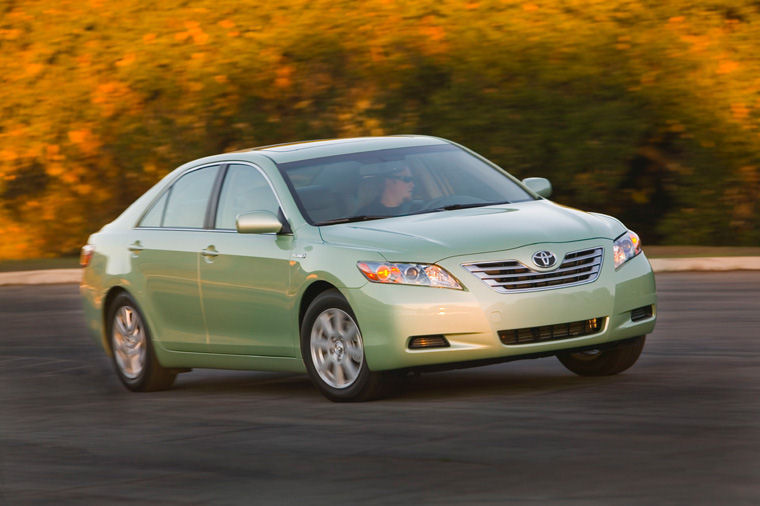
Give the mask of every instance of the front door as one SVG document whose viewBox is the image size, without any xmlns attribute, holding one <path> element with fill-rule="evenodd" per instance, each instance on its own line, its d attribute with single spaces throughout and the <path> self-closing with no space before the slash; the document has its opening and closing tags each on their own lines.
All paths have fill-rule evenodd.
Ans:
<svg viewBox="0 0 760 506">
<path fill-rule="evenodd" d="M 235 222 L 237 216 L 246 212 L 263 210 L 278 214 L 280 207 L 278 201 L 265 176 L 254 166 L 243 164 L 233 164 L 228 167 L 222 187 L 214 220 L 214 232 L 211 232 L 200 261 L 201 298 L 209 334 L 210 350 L 215 353 L 286 357 L 296 357 L 291 322 L 295 311 L 293 298 L 290 293 L 290 265 L 293 235 L 261 234 L 237 234 Z"/>
</svg>

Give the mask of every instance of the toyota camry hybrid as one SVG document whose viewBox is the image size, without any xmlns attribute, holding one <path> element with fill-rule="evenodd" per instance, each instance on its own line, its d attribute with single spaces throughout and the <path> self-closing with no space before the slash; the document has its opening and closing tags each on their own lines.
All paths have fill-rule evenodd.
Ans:
<svg viewBox="0 0 760 506">
<path fill-rule="evenodd" d="M 656 321 L 655 280 L 637 235 L 611 216 L 580 211 L 550 202 L 551 185 L 544 177 L 518 180 L 487 159 L 453 142 L 427 136 L 394 136 L 303 142 L 257 148 L 194 160 L 171 172 L 115 219 L 89 238 L 82 250 L 83 278 L 81 287 L 89 330 L 112 358 L 117 375 L 127 388 L 137 391 L 168 389 L 178 373 L 200 368 L 307 372 L 316 387 L 331 400 L 364 400 L 378 396 L 393 379 L 407 372 L 474 366 L 518 359 L 555 356 L 572 372 L 588 376 L 616 374 L 634 365 Z"/>
</svg>

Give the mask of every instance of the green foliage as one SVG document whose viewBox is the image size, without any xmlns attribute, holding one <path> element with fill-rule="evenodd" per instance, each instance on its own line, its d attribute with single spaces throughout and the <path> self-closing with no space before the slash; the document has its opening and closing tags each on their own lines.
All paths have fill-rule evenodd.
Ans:
<svg viewBox="0 0 760 506">
<path fill-rule="evenodd" d="M 373 0 L 359 4 L 349 2 L 288 0 L 272 3 L 230 1 L 126 0 L 113 5 L 101 0 L 63 1 L 17 0 L 0 5 L 0 64 L 4 70 L 0 106 L 0 234 L 0 259 L 75 252 L 89 234 L 114 217 L 161 176 L 182 162 L 204 155 L 258 145 L 314 138 L 405 133 L 440 135 L 472 147 L 519 177 L 546 176 L 555 184 L 555 200 L 572 206 L 618 215 L 646 242 L 751 245 L 760 244 L 760 60 L 760 8 L 750 0 L 652 2 L 644 0 L 429 1 Z"/>
</svg>

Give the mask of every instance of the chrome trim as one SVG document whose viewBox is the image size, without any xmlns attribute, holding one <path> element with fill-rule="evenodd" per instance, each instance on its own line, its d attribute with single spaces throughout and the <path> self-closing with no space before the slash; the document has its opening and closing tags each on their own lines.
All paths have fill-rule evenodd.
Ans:
<svg viewBox="0 0 760 506">
<path fill-rule="evenodd" d="M 182 177 L 191 172 L 214 166 L 218 166 L 220 169 L 227 162 L 217 162 L 208 163 L 194 167 L 188 169 L 174 177 L 148 205 L 147 204 L 136 221 L 132 228 L 135 229 L 145 229 L 154 228 L 163 230 L 167 228 L 159 227 L 140 227 L 139 224 L 156 203 L 163 197 L 166 192 L 170 191 L 174 184 Z M 205 230 L 202 228 L 190 228 L 184 229 L 181 230 Z"/>
<path fill-rule="evenodd" d="M 281 200 L 277 192 L 274 188 L 271 179 L 261 167 L 252 162 L 243 161 L 228 160 L 222 163 L 228 164 L 228 170 L 230 165 L 247 165 L 252 167 L 259 171 L 263 175 L 267 182 L 278 203 L 279 207 L 283 214 L 284 219 L 289 223 L 291 223 L 287 216 Z M 237 233 L 237 231 L 232 229 L 218 229 L 214 228 L 208 230 L 231 230 L 232 232 Z M 225 182 L 223 180 L 222 185 L 219 189 L 220 194 Z M 268 235 L 267 233 L 262 235 Z"/>
<path fill-rule="evenodd" d="M 234 160 L 223 160 L 221 161 L 211 162 L 188 169 L 173 178 L 167 185 L 143 210 L 135 224 L 132 228 L 138 230 L 161 230 L 202 231 L 225 232 L 238 233 L 233 229 L 200 228 L 162 227 L 141 227 L 139 224 L 145 216 L 152 208 L 164 195 L 168 191 L 170 191 L 174 184 L 182 177 L 194 171 L 214 166 L 219 166 L 220 170 L 225 165 L 247 165 L 252 167 L 259 171 L 265 179 L 276 199 L 286 221 L 290 222 L 286 214 L 281 200 L 277 192 L 274 188 L 271 179 L 262 168 L 253 162 Z M 221 193 L 221 186 L 218 191 Z"/>
<path fill-rule="evenodd" d="M 170 227 L 136 227 L 135 230 L 147 230 L 170 231 L 194 231 L 211 232 L 216 230 L 212 230 L 201 228 L 192 228 Z"/>
<path fill-rule="evenodd" d="M 541 279 L 559 279 L 559 276 L 553 276 L 556 274 L 560 274 L 588 267 L 597 268 L 602 264 L 602 258 L 598 258 L 591 263 L 582 265 L 575 265 L 571 267 L 560 268 L 552 271 L 538 271 L 519 273 L 519 277 L 526 278 L 534 278 L 528 282 L 537 281 Z M 484 272 L 479 272 L 475 274 L 481 279 L 489 278 L 494 280 L 518 276 L 518 274 L 496 274 L 488 277 Z M 570 276 L 563 276 L 566 277 L 573 277 L 572 275 Z"/>
<path fill-rule="evenodd" d="M 542 250 L 534 253 L 531 258 L 532 258 L 533 264 L 540 268 L 544 269 L 548 269 L 553 267 L 557 263 L 557 259 L 556 255 L 552 252 L 548 250 Z"/>
<path fill-rule="evenodd" d="M 572 266 L 564 268 L 560 268 L 550 271 L 535 271 L 522 273 L 518 273 L 520 277 L 530 277 L 539 278 L 542 276 L 551 276 L 553 275 L 572 271 L 587 267 L 595 267 L 601 265 L 601 258 L 597 258 L 591 263 L 578 266 Z M 495 270 L 492 268 L 477 272 L 472 272 L 477 276 L 483 280 L 486 276 L 489 279 L 496 279 L 516 276 L 518 274 L 485 275 L 488 270 Z M 554 276 L 548 279 L 556 279 Z"/>
<path fill-rule="evenodd" d="M 512 259 L 500 261 L 472 262 L 460 264 L 471 274 L 496 291 L 505 294 L 559 289 L 591 283 L 597 280 L 601 271 L 604 257 L 604 247 L 599 247 L 586 248 L 566 253 L 559 265 L 555 270 L 537 270 L 517 260 Z M 506 288 L 506 286 L 516 286 L 547 282 L 560 281 L 564 279 L 572 279 L 584 276 L 588 278 L 576 282 L 556 284 L 557 285 L 522 288 Z M 589 260 L 593 261 L 580 265 L 565 265 L 572 263 L 581 262 Z M 573 271 L 582 271 L 575 274 L 565 275 L 558 275 Z M 571 258 L 567 257 L 579 253 L 583 255 Z M 498 274 L 487 274 L 488 271 L 498 271 Z"/>
<path fill-rule="evenodd" d="M 592 266 L 592 268 L 586 273 L 573 274 L 569 275 L 546 278 L 520 281 L 515 281 L 507 283 L 498 283 L 498 282 L 491 286 L 516 285 L 521 285 L 532 284 L 537 282 L 546 281 L 557 281 L 559 280 L 576 278 L 580 276 L 598 274 L 599 271 L 598 266 Z M 560 286 L 565 286 L 563 285 L 557 285 Z"/>
<path fill-rule="evenodd" d="M 507 260 L 505 261 L 494 262 L 474 263 L 462 264 L 463 267 L 467 268 L 468 271 L 476 275 L 476 273 L 480 272 L 484 272 L 495 269 L 493 267 L 479 268 L 471 268 L 467 266 L 474 265 L 486 265 L 490 263 L 494 263 L 505 264 L 512 263 L 515 267 L 520 266 L 526 267 L 519 262 L 515 260 Z M 505 268 L 510 266 L 504 265 Z"/>
<path fill-rule="evenodd" d="M 594 248 L 592 252 L 587 255 L 575 257 L 570 260 L 575 261 L 585 260 L 597 256 L 596 248 Z M 568 255 L 582 251 L 587 251 L 585 250 L 577 250 L 579 251 L 571 252 L 566 254 L 565 259 L 566 259 Z M 590 248 L 589 251 L 591 250 Z"/>
<path fill-rule="evenodd" d="M 232 234 L 239 234 L 237 230 L 229 229 L 216 229 L 194 228 L 188 228 L 168 227 L 164 228 L 160 227 L 139 227 L 134 230 L 145 231 L 158 231 L 191 232 L 217 233 Z M 280 235 L 285 236 L 292 236 L 292 234 L 265 233 L 263 234 L 245 234 L 245 235 L 268 236 L 276 236 Z"/>
</svg>

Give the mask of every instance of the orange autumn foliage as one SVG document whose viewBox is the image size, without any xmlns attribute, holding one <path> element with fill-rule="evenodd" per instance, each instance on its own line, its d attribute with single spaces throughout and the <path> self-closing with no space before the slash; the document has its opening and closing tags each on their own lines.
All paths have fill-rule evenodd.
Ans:
<svg viewBox="0 0 760 506">
<path fill-rule="evenodd" d="M 546 176 L 553 180 L 557 201 L 620 216 L 649 243 L 760 244 L 760 186 L 756 167 L 760 167 L 760 61 L 758 57 L 760 12 L 751 0 L 716 0 L 707 4 L 675 0 L 658 5 L 640 0 L 533 0 L 445 0 L 341 2 L 322 0 L 284 0 L 270 3 L 224 0 L 166 1 L 149 5 L 139 0 L 76 2 L 69 0 L 18 0 L 5 7 L 0 22 L 0 66 L 4 69 L 0 97 L 0 235 L 0 259 L 75 253 L 89 234 L 104 225 L 159 178 L 179 164 L 199 156 L 251 146 L 313 138 L 410 133 L 440 135 L 473 147 L 519 177 Z"/>
</svg>

